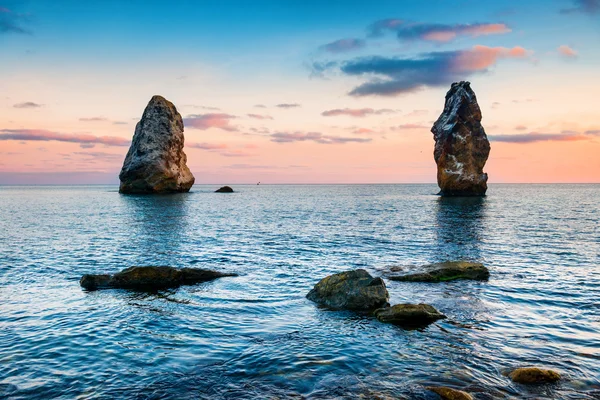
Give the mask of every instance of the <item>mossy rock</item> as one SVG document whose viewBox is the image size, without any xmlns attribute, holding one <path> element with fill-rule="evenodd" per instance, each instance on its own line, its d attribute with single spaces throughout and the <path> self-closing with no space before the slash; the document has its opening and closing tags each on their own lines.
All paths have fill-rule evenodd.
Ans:
<svg viewBox="0 0 600 400">
<path fill-rule="evenodd" d="M 406 274 L 400 275 L 388 275 L 389 280 L 412 282 L 443 282 L 461 279 L 478 280 L 485 280 L 489 279 L 490 274 L 488 269 L 484 265 L 480 263 L 461 261 L 451 261 L 426 265 L 418 268 Z"/>
<path fill-rule="evenodd" d="M 470 394 L 463 391 L 458 390 L 447 387 L 427 387 L 427 390 L 431 391 L 439 395 L 441 399 L 446 400 L 473 400 L 473 398 Z"/>
<path fill-rule="evenodd" d="M 389 295 L 382 279 L 373 277 L 366 271 L 361 269 L 344 272 L 328 276 L 319 281 L 307 295 L 308 299 L 316 303 L 329 308 L 339 310 L 344 309 L 370 311 L 388 304 Z"/>
<path fill-rule="evenodd" d="M 404 303 L 385 308 L 378 309 L 374 313 L 375 317 L 381 322 L 394 324 L 409 327 L 414 327 L 425 326 L 439 320 L 447 317 L 432 306 L 427 304 L 416 304 Z"/>
<path fill-rule="evenodd" d="M 113 275 L 109 275 L 105 274 L 101 275 L 84 275 L 80 280 L 80 285 L 87 290 L 93 290 L 113 288 L 144 290 L 155 290 L 178 287 L 182 285 L 191 285 L 216 279 L 221 277 L 230 276 L 236 276 L 236 274 L 226 273 L 204 269 L 192 268 L 183 268 L 179 269 L 167 266 L 135 266 L 123 270 Z"/>
<path fill-rule="evenodd" d="M 508 376 L 513 382 L 523 384 L 539 384 L 554 383 L 560 380 L 562 378 L 558 372 L 548 369 L 543 369 L 535 367 L 524 367 L 522 368 L 518 368 L 509 373 Z"/>
</svg>

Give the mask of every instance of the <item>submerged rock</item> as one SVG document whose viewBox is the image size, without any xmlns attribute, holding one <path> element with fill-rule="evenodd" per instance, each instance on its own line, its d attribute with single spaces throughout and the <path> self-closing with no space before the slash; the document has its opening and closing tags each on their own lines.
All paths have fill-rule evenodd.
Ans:
<svg viewBox="0 0 600 400">
<path fill-rule="evenodd" d="M 534 384 L 553 383 L 558 381 L 562 378 L 559 373 L 555 371 L 547 369 L 542 369 L 534 367 L 525 367 L 521 368 L 517 368 L 508 374 L 509 378 L 514 382 L 522 384 Z"/>
<path fill-rule="evenodd" d="M 441 399 L 446 400 L 473 400 L 473 398 L 470 394 L 463 391 L 458 390 L 447 387 L 427 387 L 427 390 L 431 391 L 439 395 Z"/>
<path fill-rule="evenodd" d="M 191 285 L 228 276 L 236 276 L 236 274 L 226 273 L 204 269 L 188 268 L 179 269 L 167 266 L 135 266 L 123 270 L 113 275 L 84 275 L 80 280 L 80 284 L 84 289 L 93 290 L 115 288 L 146 290 L 153 290 L 178 287 L 182 285 Z"/>
<path fill-rule="evenodd" d="M 184 128 L 182 118 L 173 104 L 160 96 L 153 96 L 145 109 L 141 120 L 137 123 L 132 142 L 123 164 L 119 177 L 121 182 L 119 190 L 122 193 L 155 193 L 188 192 L 194 183 L 195 179 L 186 164 L 187 157 L 183 150 L 184 144 Z"/>
<path fill-rule="evenodd" d="M 424 326 L 447 317 L 432 306 L 427 304 L 400 304 L 389 307 L 376 310 L 374 314 L 377 319 L 382 322 L 395 324 L 403 326 Z"/>
<path fill-rule="evenodd" d="M 387 305 L 389 295 L 382 279 L 373 277 L 366 271 L 361 269 L 344 272 L 328 276 L 319 281 L 307 295 L 306 297 L 310 300 L 321 305 L 334 309 L 360 310 L 367 311 L 372 310 Z"/>
<path fill-rule="evenodd" d="M 437 166 L 437 179 L 441 195 L 452 196 L 481 196 L 486 194 L 488 174 L 482 172 L 490 151 L 490 145 L 485 132 L 481 124 L 482 115 L 475 94 L 471 88 L 469 82 L 462 81 L 458 83 L 453 83 L 445 98 L 445 108 L 431 129 L 435 141 L 434 156 Z"/>
<path fill-rule="evenodd" d="M 399 281 L 422 282 L 438 282 L 455 280 L 460 279 L 481 280 L 485 280 L 489 279 L 490 274 L 488 269 L 482 263 L 477 263 L 461 261 L 453 261 L 451 262 L 445 262 L 426 265 L 410 271 L 410 273 L 399 275 L 390 275 L 387 279 Z"/>
<path fill-rule="evenodd" d="M 229 186 L 224 186 L 214 191 L 217 193 L 232 193 L 235 191 Z"/>
</svg>

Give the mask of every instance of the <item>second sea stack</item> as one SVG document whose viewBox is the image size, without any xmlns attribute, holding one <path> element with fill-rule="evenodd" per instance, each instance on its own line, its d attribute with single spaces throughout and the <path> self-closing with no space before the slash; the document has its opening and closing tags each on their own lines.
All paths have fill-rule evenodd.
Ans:
<svg viewBox="0 0 600 400">
<path fill-rule="evenodd" d="M 482 172 L 490 152 L 490 145 L 485 132 L 481 124 L 482 114 L 475 95 L 470 86 L 470 82 L 462 81 L 457 83 L 453 83 L 445 98 L 444 110 L 431 129 L 435 141 L 434 156 L 437 166 L 437 180 L 443 196 L 482 196 L 486 194 L 488 174 Z"/>
<path fill-rule="evenodd" d="M 184 144 L 184 128 L 182 118 L 173 103 L 160 96 L 153 96 L 145 109 L 141 120 L 137 123 L 134 136 L 119 176 L 121 182 L 119 192 L 124 193 L 136 194 L 143 193 L 161 193 L 188 192 L 192 186 L 195 179 L 186 164 L 187 158 L 183 150 Z"/>
</svg>

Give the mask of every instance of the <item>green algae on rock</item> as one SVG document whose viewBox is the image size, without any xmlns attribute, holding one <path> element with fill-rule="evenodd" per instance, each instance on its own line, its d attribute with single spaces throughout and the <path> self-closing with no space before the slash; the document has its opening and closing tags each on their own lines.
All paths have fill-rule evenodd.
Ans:
<svg viewBox="0 0 600 400">
<path fill-rule="evenodd" d="M 488 269 L 484 265 L 480 263 L 461 261 L 450 261 L 439 263 L 431 264 L 416 268 L 409 273 L 401 275 L 389 275 L 388 279 L 397 281 L 420 282 L 441 282 L 461 279 L 476 280 L 485 280 L 489 279 L 490 274 Z"/>
<path fill-rule="evenodd" d="M 399 304 L 389 307 L 379 309 L 374 312 L 375 317 L 381 322 L 394 324 L 404 326 L 425 326 L 439 320 L 447 317 L 432 306 L 427 304 L 415 304 L 405 303 L 403 304 Z"/>
<path fill-rule="evenodd" d="M 426 389 L 435 393 L 443 400 L 473 400 L 473 398 L 470 394 L 463 391 L 458 390 L 447 387 L 427 387 Z"/>
<path fill-rule="evenodd" d="M 178 287 L 184 285 L 191 285 L 216 279 L 221 277 L 232 276 L 237 276 L 236 274 L 219 272 L 205 269 L 189 268 L 183 268 L 179 269 L 167 266 L 135 266 L 123 270 L 113 275 L 104 274 L 100 275 L 84 275 L 80 280 L 80 285 L 87 290 L 92 290 L 116 288 L 143 290 L 154 290 Z"/>
<path fill-rule="evenodd" d="M 384 306 L 388 304 L 389 294 L 382 279 L 371 276 L 366 270 L 359 269 L 344 272 L 328 276 L 319 281 L 310 292 L 306 296 L 309 300 L 332 309 L 341 309 L 369 311 Z"/>
<path fill-rule="evenodd" d="M 521 367 L 523 368 L 518 368 L 509 373 L 508 377 L 514 382 L 522 384 L 534 384 L 553 383 L 558 381 L 562 378 L 558 372 L 548 369 L 543 369 L 535 367 Z"/>
</svg>

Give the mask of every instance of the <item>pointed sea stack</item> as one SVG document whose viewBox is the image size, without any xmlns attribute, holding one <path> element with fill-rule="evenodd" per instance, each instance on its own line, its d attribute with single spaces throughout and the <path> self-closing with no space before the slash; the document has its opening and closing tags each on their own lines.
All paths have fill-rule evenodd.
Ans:
<svg viewBox="0 0 600 400">
<path fill-rule="evenodd" d="M 163 193 L 188 192 L 194 183 L 195 179 L 186 164 L 187 158 L 183 150 L 184 144 L 184 128 L 182 118 L 173 104 L 159 95 L 153 96 L 145 109 L 141 120 L 137 123 L 133 139 L 119 176 L 121 182 L 119 192 L 135 194 L 144 193 Z"/>
<path fill-rule="evenodd" d="M 470 86 L 470 82 L 462 81 L 458 83 L 453 83 L 445 98 L 445 106 L 442 113 L 431 129 L 435 141 L 434 158 L 438 167 L 437 177 L 438 185 L 441 190 L 439 195 L 448 196 L 482 196 L 486 193 L 488 175 L 482 171 L 489 155 L 490 145 L 485 132 L 481 124 L 482 114 L 475 95 Z"/>
</svg>

